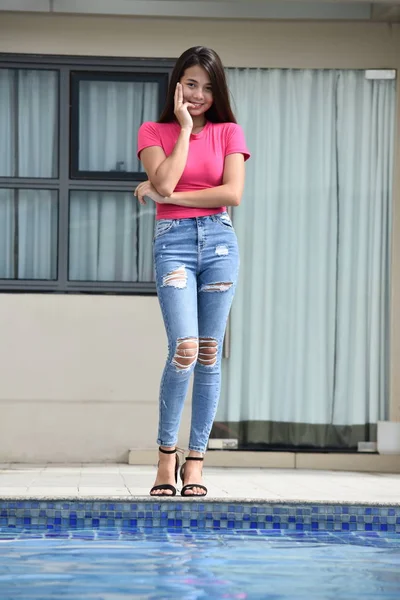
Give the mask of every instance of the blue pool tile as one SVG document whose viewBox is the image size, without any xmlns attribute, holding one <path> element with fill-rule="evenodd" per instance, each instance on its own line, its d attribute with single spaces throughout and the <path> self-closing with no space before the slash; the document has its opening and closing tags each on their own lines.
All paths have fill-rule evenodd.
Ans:
<svg viewBox="0 0 400 600">
<path fill-rule="evenodd" d="M 384 507 L 328 505 L 297 505 L 270 504 L 257 502 L 237 504 L 188 502 L 184 504 L 171 502 L 154 503 L 145 501 L 141 503 L 119 502 L 97 502 L 56 501 L 17 502 L 0 500 L 0 526 L 4 527 L 21 526 L 54 529 L 83 527 L 96 529 L 117 526 L 121 528 L 136 527 L 159 527 L 170 526 L 174 523 L 173 527 L 198 527 L 206 524 L 201 522 L 207 520 L 207 527 L 225 527 L 232 530 L 232 522 L 235 528 L 254 532 L 266 526 L 283 532 L 289 530 L 301 532 L 300 525 L 307 531 L 353 531 L 382 532 L 391 531 L 399 533 L 400 527 L 400 507 Z"/>
</svg>

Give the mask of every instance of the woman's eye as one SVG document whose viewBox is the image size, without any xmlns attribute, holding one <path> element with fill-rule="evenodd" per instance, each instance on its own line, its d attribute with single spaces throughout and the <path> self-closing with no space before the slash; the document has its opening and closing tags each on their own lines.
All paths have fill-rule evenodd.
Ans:
<svg viewBox="0 0 400 600">
<path fill-rule="evenodd" d="M 192 83 L 188 83 L 187 86 L 190 87 L 194 87 L 194 84 Z"/>
</svg>

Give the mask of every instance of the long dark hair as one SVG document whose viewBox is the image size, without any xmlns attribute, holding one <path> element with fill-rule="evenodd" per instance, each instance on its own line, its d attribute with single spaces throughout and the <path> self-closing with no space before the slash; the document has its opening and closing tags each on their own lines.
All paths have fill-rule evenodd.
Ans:
<svg viewBox="0 0 400 600">
<path fill-rule="evenodd" d="M 215 123 L 226 122 L 237 122 L 231 107 L 228 88 L 224 69 L 220 58 L 216 52 L 208 47 L 197 46 L 188 49 L 178 58 L 171 75 L 165 107 L 158 121 L 160 123 L 166 123 L 176 121 L 174 113 L 174 97 L 176 86 L 188 68 L 198 65 L 205 69 L 209 76 L 212 88 L 213 98 L 213 104 L 205 114 L 207 120 Z"/>
</svg>

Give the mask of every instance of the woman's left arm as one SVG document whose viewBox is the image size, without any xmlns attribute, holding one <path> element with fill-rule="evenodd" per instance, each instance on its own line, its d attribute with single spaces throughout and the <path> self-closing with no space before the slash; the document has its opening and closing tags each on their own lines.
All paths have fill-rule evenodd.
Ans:
<svg viewBox="0 0 400 600">
<path fill-rule="evenodd" d="M 135 190 L 134 194 L 138 199 L 141 204 L 145 204 L 145 196 L 147 196 L 157 203 L 164 204 L 171 204 L 185 207 L 204 208 L 218 208 L 224 206 L 239 206 L 243 192 L 245 175 L 244 156 L 240 153 L 234 153 L 225 157 L 223 180 L 222 185 L 197 191 L 177 192 L 173 192 L 169 197 L 162 197 L 148 180 L 139 184 Z"/>
<path fill-rule="evenodd" d="M 167 203 L 185 207 L 206 208 L 216 208 L 224 206 L 237 206 L 240 204 L 244 187 L 245 174 L 244 157 L 242 153 L 234 153 L 225 157 L 224 169 L 222 185 L 215 187 L 196 191 L 178 192 L 173 192 L 169 197 L 165 199 Z"/>
</svg>

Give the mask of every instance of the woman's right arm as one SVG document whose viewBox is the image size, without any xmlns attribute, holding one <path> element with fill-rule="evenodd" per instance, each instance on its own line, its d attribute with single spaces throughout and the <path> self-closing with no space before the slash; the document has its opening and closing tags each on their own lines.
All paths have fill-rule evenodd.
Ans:
<svg viewBox="0 0 400 600">
<path fill-rule="evenodd" d="M 193 126 L 193 122 L 191 116 L 188 111 L 189 103 L 183 103 L 183 93 L 181 84 L 178 83 L 175 92 L 175 114 L 181 127 L 179 137 L 171 154 L 167 158 L 161 146 L 151 146 L 143 149 L 140 154 L 140 158 L 150 181 L 160 195 L 166 197 L 172 194 L 183 173 L 187 161 L 190 137 Z"/>
</svg>

